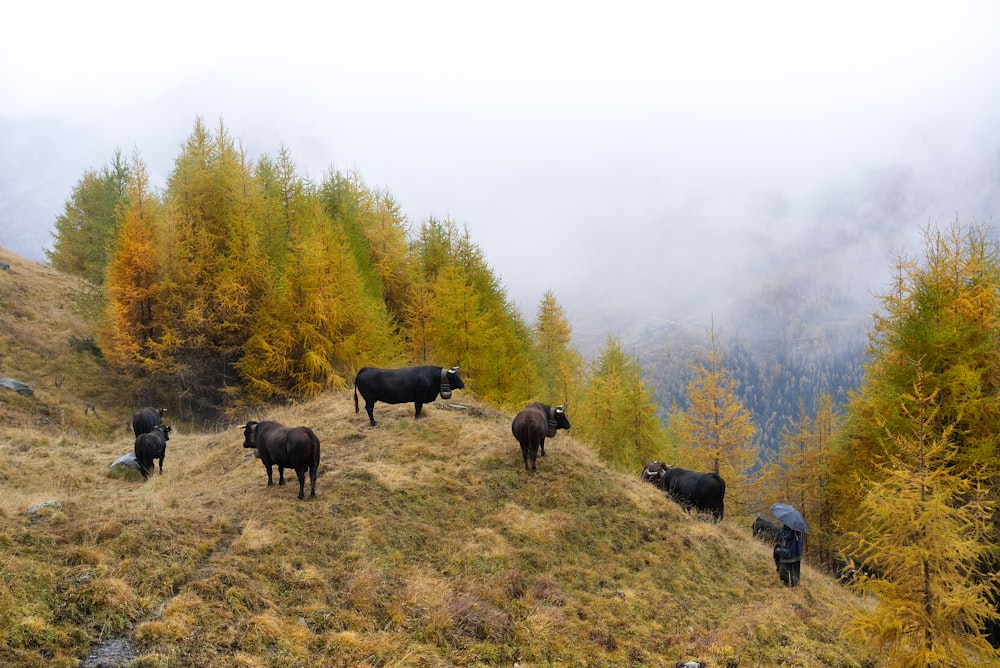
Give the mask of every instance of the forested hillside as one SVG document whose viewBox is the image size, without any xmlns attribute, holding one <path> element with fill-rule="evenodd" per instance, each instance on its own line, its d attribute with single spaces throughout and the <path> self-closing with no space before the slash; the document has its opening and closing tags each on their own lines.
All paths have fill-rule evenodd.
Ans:
<svg viewBox="0 0 1000 668">
<path fill-rule="evenodd" d="M 767 285 L 752 297 L 718 318 L 723 361 L 736 382 L 736 394 L 753 416 L 762 453 L 778 452 L 783 435 L 804 412 L 813 415 L 818 397 L 829 394 L 835 407 L 843 409 L 850 392 L 861 386 L 870 318 L 864 307 L 851 301 L 836 284 L 824 283 L 822 273 L 788 275 L 783 283 Z M 665 416 L 672 405 L 687 408 L 686 387 L 692 376 L 691 363 L 703 355 L 708 343 L 708 324 L 680 321 L 645 330 L 636 339 L 635 348 Z"/>
<path fill-rule="evenodd" d="M 988 631 L 997 619 L 1000 454 L 995 436 L 1000 430 L 994 398 L 1000 389 L 1000 252 L 994 231 L 977 225 L 925 229 L 923 254 L 899 257 L 869 319 L 834 278 L 801 262 L 718 320 L 711 313 L 704 331 L 672 323 L 639 343 L 625 344 L 612 333 L 587 364 L 574 348 L 568 318 L 554 295 L 546 292 L 531 320 L 516 309 L 471 233 L 448 220 L 407 221 L 389 192 L 371 188 L 357 175 L 331 171 L 316 183 L 299 175 L 288 152 L 250 158 L 221 125 L 213 133 L 198 119 L 161 191 L 152 183 L 138 154 L 83 176 L 57 222 L 51 264 L 82 279 L 75 297 L 94 329 L 86 348 L 122 383 L 136 404 L 171 405 L 177 420 L 193 429 L 246 419 L 265 409 L 300 404 L 347 388 L 360 367 L 459 363 L 469 397 L 503 413 L 518 410 L 531 400 L 569 404 L 574 437 L 618 473 L 634 475 L 653 458 L 720 475 L 726 482 L 726 519 L 745 525 L 777 501 L 791 502 L 810 518 L 808 559 L 828 569 L 861 565 L 854 587 L 874 597 L 873 611 L 857 611 L 848 624 L 874 655 L 889 653 L 901 665 L 975 665 L 997 656 Z"/>
</svg>

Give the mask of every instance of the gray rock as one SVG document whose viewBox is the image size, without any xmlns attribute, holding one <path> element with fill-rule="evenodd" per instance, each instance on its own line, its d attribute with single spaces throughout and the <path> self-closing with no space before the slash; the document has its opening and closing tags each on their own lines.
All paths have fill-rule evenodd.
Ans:
<svg viewBox="0 0 1000 668">
<path fill-rule="evenodd" d="M 81 668 L 117 668 L 130 665 L 137 656 L 137 652 L 128 638 L 118 637 L 98 643 L 92 646 L 86 658 L 81 665 Z"/>
<path fill-rule="evenodd" d="M 25 383 L 8 377 L 0 377 L 0 386 L 10 389 L 24 396 L 33 396 L 33 389 Z"/>
<path fill-rule="evenodd" d="M 51 508 L 58 509 L 62 508 L 62 502 L 55 500 L 51 500 L 33 506 L 29 508 L 25 514 L 34 515 L 44 508 Z"/>
<path fill-rule="evenodd" d="M 112 463 L 109 468 L 114 468 L 120 466 L 130 468 L 139 472 L 140 467 L 134 453 L 128 453 L 128 454 L 121 456 Z"/>
</svg>

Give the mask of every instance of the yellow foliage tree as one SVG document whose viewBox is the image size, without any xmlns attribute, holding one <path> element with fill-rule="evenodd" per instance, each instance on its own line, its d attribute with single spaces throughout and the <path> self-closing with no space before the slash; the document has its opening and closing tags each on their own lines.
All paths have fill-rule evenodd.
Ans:
<svg viewBox="0 0 1000 668">
<path fill-rule="evenodd" d="M 942 425 L 938 420 L 941 409 L 939 391 L 927 392 L 923 382 L 927 374 L 915 362 L 916 378 L 912 392 L 899 397 L 899 414 L 910 423 L 904 433 L 886 432 L 886 440 L 892 447 L 880 469 L 880 481 L 858 480 L 858 485 L 866 491 L 861 504 L 861 525 L 847 535 L 849 554 L 856 555 L 872 574 L 861 575 L 854 587 L 873 596 L 874 606 L 857 607 L 846 632 L 900 666 L 970 666 L 995 665 L 1000 655 L 978 631 L 995 612 L 991 601 L 996 589 L 995 577 L 983 578 L 980 571 L 983 560 L 992 547 L 981 540 L 989 533 L 993 503 L 989 499 L 989 490 L 972 479 L 954 475 L 953 466 L 958 453 L 952 441 L 954 424 Z"/>
<path fill-rule="evenodd" d="M 736 395 L 734 380 L 724 367 L 718 348 L 718 333 L 713 324 L 709 332 L 709 348 L 706 360 L 692 364 L 693 377 L 686 388 L 687 409 L 678 415 L 682 422 L 681 430 L 688 440 L 684 447 L 701 470 L 716 472 L 726 481 L 726 505 L 735 514 L 746 512 L 754 496 L 751 486 L 752 468 L 757 461 L 757 452 L 753 442 L 755 430 L 751 415 Z"/>
<path fill-rule="evenodd" d="M 657 404 L 652 391 L 642 378 L 641 368 L 637 359 L 626 354 L 618 340 L 610 334 L 603 348 L 596 358 L 588 375 L 582 397 L 572 414 L 573 431 L 578 438 L 591 445 L 604 460 L 619 470 L 637 475 L 646 462 L 663 458 L 664 429 L 656 414 Z"/>
<path fill-rule="evenodd" d="M 579 396 L 582 377 L 583 362 L 578 352 L 572 347 L 571 330 L 567 317 L 552 291 L 548 290 L 544 294 L 539 304 L 533 331 L 539 358 L 542 397 L 548 402 L 560 402 Z"/>
<path fill-rule="evenodd" d="M 159 203 L 151 191 L 145 166 L 136 155 L 130 164 L 126 198 L 127 206 L 119 211 L 120 218 L 110 260 L 106 267 L 105 290 L 107 300 L 104 325 L 100 331 L 101 348 L 111 368 L 129 375 L 141 375 L 151 363 L 151 342 L 159 333 L 162 315 L 158 311 L 161 270 L 157 241 Z"/>
<path fill-rule="evenodd" d="M 835 559 L 834 534 L 829 494 L 829 465 L 837 423 L 831 396 L 825 393 L 816 399 L 815 417 L 811 417 L 804 404 L 800 404 L 798 420 L 783 432 L 781 451 L 765 466 L 761 487 L 766 491 L 756 506 L 769 508 L 772 502 L 789 503 L 798 509 L 809 520 L 810 530 L 808 535 L 809 549 L 805 556 L 825 565 L 832 565 Z"/>
</svg>

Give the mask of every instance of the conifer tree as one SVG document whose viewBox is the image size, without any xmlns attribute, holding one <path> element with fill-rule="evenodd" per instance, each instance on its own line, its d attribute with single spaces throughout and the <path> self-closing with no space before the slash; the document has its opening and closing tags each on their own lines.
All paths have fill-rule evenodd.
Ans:
<svg viewBox="0 0 1000 668">
<path fill-rule="evenodd" d="M 159 335 L 162 325 L 162 314 L 158 310 L 161 275 L 161 257 L 158 249 L 159 203 L 151 191 L 146 166 L 135 155 L 128 170 L 129 175 L 126 198 L 127 206 L 119 210 L 120 222 L 116 224 L 117 234 L 113 242 L 111 258 L 106 268 L 105 290 L 107 297 L 105 324 L 99 331 L 99 338 L 104 355 L 110 366 L 121 373 L 136 376 L 148 374 L 154 365 L 151 343 Z"/>
<path fill-rule="evenodd" d="M 858 557 L 875 575 L 861 575 L 854 588 L 874 596 L 875 606 L 858 606 L 846 631 L 879 653 L 887 653 L 894 665 L 921 666 L 977 666 L 995 663 L 1000 655 L 978 632 L 995 612 L 991 602 L 996 582 L 980 577 L 979 570 L 991 546 L 981 539 L 990 532 L 991 506 L 987 489 L 971 478 L 955 475 L 953 468 L 958 452 L 952 441 L 954 425 L 940 422 L 941 407 L 939 391 L 926 392 L 925 380 L 932 372 L 923 371 L 919 360 L 913 360 L 916 376 L 912 392 L 898 397 L 899 415 L 907 421 L 904 433 L 893 433 L 886 422 L 886 443 L 890 445 L 878 485 L 859 480 L 865 492 L 861 505 L 862 521 L 856 530 L 848 534 L 848 552 Z"/>
<path fill-rule="evenodd" d="M 700 469 L 717 473 L 726 481 L 726 503 L 736 513 L 746 510 L 753 497 L 751 488 L 752 468 L 757 461 L 757 451 L 753 444 L 755 430 L 751 415 L 736 395 L 735 382 L 724 366 L 718 346 L 719 333 L 713 325 L 709 331 L 709 346 L 707 359 L 692 364 L 693 378 L 688 384 L 686 394 L 688 407 L 681 415 L 683 432 L 689 440 L 686 446 L 692 453 Z"/>
<path fill-rule="evenodd" d="M 324 181 L 320 191 L 326 213 L 337 225 L 341 226 L 371 292 L 382 297 L 392 315 L 399 321 L 404 321 L 410 284 L 414 279 L 414 272 L 410 264 L 406 222 L 399 205 L 388 192 L 373 190 L 366 185 L 357 171 L 346 174 L 331 172 Z"/>
<path fill-rule="evenodd" d="M 283 152 L 278 161 L 277 180 L 269 194 L 282 198 L 279 235 L 287 249 L 273 269 L 272 288 L 262 302 L 243 348 L 245 355 L 239 364 L 240 373 L 247 380 L 249 398 L 260 401 L 314 396 L 328 389 L 345 386 L 360 366 L 388 364 L 399 359 L 401 347 L 393 332 L 392 322 L 380 297 L 365 288 L 356 257 L 341 225 L 333 223 L 327 215 L 329 203 L 304 183 L 286 183 L 294 174 L 288 154 Z"/>
<path fill-rule="evenodd" d="M 1000 417 L 996 401 L 1000 364 L 1000 264 L 996 242 L 985 228 L 954 225 L 947 230 L 925 229 L 923 261 L 902 257 L 897 261 L 895 278 L 874 320 L 869 347 L 870 359 L 861 389 L 851 398 L 831 463 L 830 502 L 836 522 L 851 539 L 842 546 L 847 556 L 860 547 L 884 569 L 888 550 L 912 549 L 955 556 L 950 575 L 941 573 L 942 582 L 965 593 L 972 608 L 983 585 L 989 597 L 996 577 L 994 556 L 965 544 L 969 537 L 992 550 L 997 538 L 997 519 L 984 525 L 975 520 L 981 507 L 995 508 L 998 474 L 997 439 Z M 978 644 L 979 626 L 954 627 L 955 615 L 935 605 L 919 623 L 927 624 L 934 648 L 950 643 L 949 636 L 964 635 L 970 647 Z M 913 596 L 908 591 L 877 585 L 889 622 L 906 628 L 916 619 L 908 609 Z M 931 522 L 929 513 L 935 513 L 936 532 L 917 532 L 890 525 L 893 516 L 898 523 Z M 906 535 L 907 549 L 881 544 L 879 534 Z M 882 504 L 880 522 L 873 522 L 872 502 Z M 989 504 L 981 500 L 980 490 L 993 490 Z M 909 657 L 912 642 L 896 648 Z M 905 568 L 894 561 L 892 568 Z"/>
<path fill-rule="evenodd" d="M 248 253 L 256 244 L 250 219 L 252 198 L 249 183 L 251 167 L 222 124 L 214 135 L 198 119 L 168 180 L 167 195 L 169 229 L 165 245 L 169 253 L 162 304 L 170 315 L 157 346 L 163 369 L 175 386 L 182 420 L 189 409 L 205 413 L 224 408 L 228 395 L 227 386 L 237 379 L 232 367 L 239 361 L 247 324 L 254 316 L 252 308 L 258 301 L 265 277 L 264 266 Z"/>
<path fill-rule="evenodd" d="M 922 262 L 902 256 L 897 262 L 895 277 L 889 292 L 881 298 L 882 309 L 876 314 L 869 340 L 869 358 L 862 387 L 849 404 L 834 461 L 837 487 L 831 496 L 839 524 L 853 529 L 862 490 L 852 482 L 860 476 L 878 482 L 878 472 L 893 452 L 893 443 L 885 438 L 886 431 L 903 437 L 913 425 L 898 408 L 898 397 L 911 391 L 917 371 L 924 373 L 925 392 L 938 395 L 940 406 L 936 420 L 952 429 L 950 438 L 957 452 L 950 465 L 955 474 L 992 485 L 998 480 L 1000 461 L 995 433 L 1000 432 L 1000 412 L 994 399 L 1000 388 L 1000 265 L 997 246 L 985 229 L 975 226 L 964 228 L 956 224 L 944 231 L 928 228 L 924 232 L 925 256 Z"/>
<path fill-rule="evenodd" d="M 580 390 L 577 386 L 582 379 L 583 364 L 579 354 L 572 346 L 570 325 L 564 311 L 557 301 L 552 291 L 548 290 L 544 294 L 538 306 L 534 328 L 534 335 L 538 352 L 542 394 L 548 401 L 567 400 L 579 394 Z"/>
<path fill-rule="evenodd" d="M 829 463 L 832 453 L 832 442 L 837 425 L 831 395 L 823 394 L 816 399 L 815 418 L 809 414 L 803 402 L 800 402 L 798 419 L 783 432 L 781 449 L 764 468 L 762 488 L 766 490 L 763 497 L 754 504 L 758 507 L 769 507 L 772 502 L 790 503 L 807 517 L 810 525 L 808 557 L 825 565 L 833 565 L 836 553 L 833 543 L 834 531 L 828 491 L 829 483 Z"/>
<path fill-rule="evenodd" d="M 640 365 L 637 359 L 626 354 L 618 340 L 609 334 L 604 346 L 594 361 L 587 378 L 584 393 L 573 414 L 573 429 L 577 437 L 591 445 L 604 460 L 619 470 L 627 472 L 638 472 L 646 462 L 663 458 L 664 431 L 656 413 L 657 405 L 652 391 L 642 378 Z"/>
<path fill-rule="evenodd" d="M 53 249 L 44 251 L 55 269 L 81 277 L 95 285 L 102 285 L 116 236 L 121 207 L 126 199 L 130 177 L 128 163 L 118 149 L 111 163 L 99 171 L 87 170 L 76 185 L 65 204 L 63 213 L 56 218 L 53 235 Z"/>
</svg>

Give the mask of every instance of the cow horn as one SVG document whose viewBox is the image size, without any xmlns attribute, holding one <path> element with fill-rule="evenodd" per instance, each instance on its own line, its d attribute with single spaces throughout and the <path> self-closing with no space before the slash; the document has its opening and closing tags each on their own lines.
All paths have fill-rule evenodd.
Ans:
<svg viewBox="0 0 1000 668">
<path fill-rule="evenodd" d="M 458 372 L 460 368 L 460 364 L 459 364 L 450 368 L 448 371 L 452 373 L 456 373 Z"/>
</svg>

